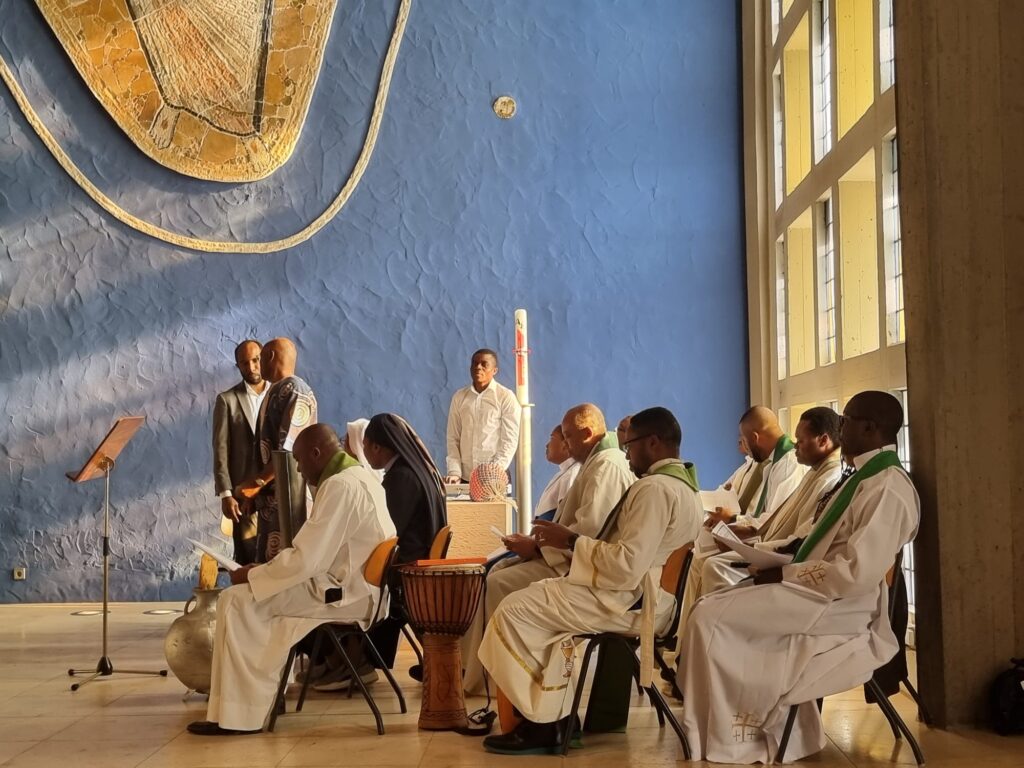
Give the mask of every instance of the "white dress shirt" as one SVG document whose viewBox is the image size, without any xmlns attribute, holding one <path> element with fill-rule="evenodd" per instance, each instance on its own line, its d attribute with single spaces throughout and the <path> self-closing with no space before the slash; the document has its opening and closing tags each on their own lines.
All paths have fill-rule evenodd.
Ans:
<svg viewBox="0 0 1024 768">
<path fill-rule="evenodd" d="M 269 384 L 264 385 L 262 392 L 256 392 L 248 383 L 243 381 L 246 392 L 246 396 L 242 401 L 246 417 L 255 436 L 257 418 L 263 401 L 269 389 Z"/>
<path fill-rule="evenodd" d="M 578 474 L 581 464 L 574 459 L 570 458 L 559 465 L 559 470 L 544 489 L 534 509 L 535 514 L 542 514 L 556 509 L 558 505 L 567 494 Z"/>
<path fill-rule="evenodd" d="M 478 393 L 472 385 L 459 389 L 452 397 L 447 426 L 447 474 L 468 480 L 473 470 L 481 464 L 494 463 L 507 470 L 518 446 L 521 408 L 513 392 L 493 379 L 483 391 Z"/>
</svg>

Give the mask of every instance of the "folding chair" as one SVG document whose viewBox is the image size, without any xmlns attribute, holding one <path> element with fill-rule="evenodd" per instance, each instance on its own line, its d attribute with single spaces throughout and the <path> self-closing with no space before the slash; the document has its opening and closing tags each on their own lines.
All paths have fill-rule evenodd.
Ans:
<svg viewBox="0 0 1024 768">
<path fill-rule="evenodd" d="M 450 526 L 446 525 L 439 530 L 433 540 L 429 552 L 429 560 L 446 559 L 454 534 Z M 409 629 L 409 624 L 404 622 L 401 631 L 417 657 L 417 663 L 421 668 L 423 664 L 422 650 Z"/>
<path fill-rule="evenodd" d="M 916 739 L 875 678 L 877 671 L 864 685 L 865 690 L 871 694 L 890 726 L 895 740 L 900 741 L 902 736 L 906 736 L 919 767 L 925 765 L 925 757 Z M 903 580 L 901 551 L 898 555 L 893 567 L 886 576 L 886 580 L 890 587 L 888 606 L 889 619 L 892 624 L 896 603 L 896 598 Z M 782 763 L 795 721 L 799 704 L 790 707 L 776 759 L 778 763 Z M 921 711 L 922 718 L 927 724 L 928 718 L 915 689 L 905 676 L 901 682 L 907 687 Z M 821 710 L 822 700 L 818 699 L 819 713 Z"/>
<path fill-rule="evenodd" d="M 584 655 L 577 686 L 562 743 L 562 755 L 567 755 L 570 744 L 573 726 L 577 719 L 585 681 L 593 652 L 608 643 L 620 643 L 632 651 L 635 679 L 639 682 L 641 668 L 636 653 L 641 643 L 636 635 L 612 633 L 577 634 L 573 639 L 589 641 Z M 668 631 L 656 639 L 655 656 L 661 668 L 666 670 L 667 666 L 661 656 L 660 649 L 668 646 L 678 628 L 681 600 L 692 557 L 692 543 L 673 551 L 662 570 L 661 588 L 675 595 L 677 600 L 674 619 Z M 666 718 L 679 738 L 685 759 L 691 760 L 690 746 L 683 730 L 657 686 L 653 683 L 645 690 L 657 714 L 660 727 L 664 727 Z"/>
<path fill-rule="evenodd" d="M 385 618 L 381 616 L 381 606 L 388 602 L 383 598 L 388 594 L 387 577 L 394 564 L 398 551 L 397 538 L 390 538 L 378 545 L 368 559 L 363 569 L 364 580 L 380 589 L 380 597 L 368 628 L 364 631 L 357 623 L 324 623 L 315 630 L 314 642 L 310 658 L 317 659 L 325 634 L 348 669 L 352 680 L 356 684 L 374 715 L 378 734 L 383 736 L 384 728 L 380 711 L 373 697 L 359 676 L 356 668 L 344 646 L 344 641 L 352 637 L 357 638 L 374 663 L 380 667 L 399 700 L 401 714 L 407 712 L 406 702 L 400 688 L 391 673 L 386 667 L 367 632 Z M 280 680 L 275 705 L 268 724 L 268 731 L 274 730 L 278 713 L 284 711 L 285 691 L 297 651 L 297 646 L 291 649 Z M 295 712 L 301 712 L 311 681 L 308 674 L 303 683 Z M 349 692 L 350 698 L 352 690 L 350 685 Z"/>
</svg>

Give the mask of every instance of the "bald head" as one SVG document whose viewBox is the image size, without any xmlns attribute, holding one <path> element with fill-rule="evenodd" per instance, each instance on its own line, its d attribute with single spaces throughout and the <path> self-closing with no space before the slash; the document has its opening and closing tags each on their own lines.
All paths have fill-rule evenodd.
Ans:
<svg viewBox="0 0 1024 768">
<path fill-rule="evenodd" d="M 864 391 L 851 398 L 844 409 L 843 418 L 840 428 L 840 442 L 844 455 L 855 456 L 896 443 L 898 434 L 903 425 L 904 415 L 902 406 L 897 398 L 887 392 L 877 391 Z"/>
<path fill-rule="evenodd" d="M 326 466 L 337 453 L 343 450 L 341 442 L 337 433 L 331 426 L 323 423 L 317 423 L 307 427 L 299 433 L 295 440 L 292 451 L 301 473 L 307 484 L 316 486 Z"/>
<path fill-rule="evenodd" d="M 263 347 L 260 357 L 262 376 L 272 384 L 295 374 L 297 354 L 296 346 L 289 338 L 274 338 Z"/>
<path fill-rule="evenodd" d="M 758 462 L 764 461 L 771 455 L 783 433 L 776 414 L 771 409 L 757 404 L 744 413 L 739 422 L 740 439 L 746 442 L 752 458 Z"/>
<path fill-rule="evenodd" d="M 584 403 L 569 409 L 564 416 L 561 425 L 562 433 L 571 457 L 580 462 L 585 461 L 595 446 L 604 436 L 607 430 L 605 420 L 602 412 L 596 405 L 589 403 Z"/>
</svg>

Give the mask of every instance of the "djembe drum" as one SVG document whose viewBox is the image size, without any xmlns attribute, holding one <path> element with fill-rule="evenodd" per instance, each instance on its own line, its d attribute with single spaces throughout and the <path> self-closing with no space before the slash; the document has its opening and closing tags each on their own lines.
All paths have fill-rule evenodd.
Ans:
<svg viewBox="0 0 1024 768">
<path fill-rule="evenodd" d="M 405 607 L 412 626 L 420 637 L 423 648 L 423 697 L 418 725 L 422 730 L 448 730 L 467 727 L 467 719 L 463 692 L 460 638 L 469 628 L 479 605 L 484 584 L 485 570 L 481 561 L 440 561 L 435 565 L 422 561 L 398 568 L 402 577 Z"/>
</svg>

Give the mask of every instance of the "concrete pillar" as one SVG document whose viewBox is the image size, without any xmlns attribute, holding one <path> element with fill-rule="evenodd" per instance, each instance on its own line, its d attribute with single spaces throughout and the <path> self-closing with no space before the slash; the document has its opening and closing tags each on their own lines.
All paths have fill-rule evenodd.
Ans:
<svg viewBox="0 0 1024 768">
<path fill-rule="evenodd" d="M 1024 211 L 1024 0 L 896 0 L 897 129 L 899 152 L 908 374 L 913 472 L 923 503 L 923 520 L 918 541 L 918 656 L 921 693 L 940 726 L 983 722 L 988 684 L 1013 654 L 1024 654 Z"/>
</svg>

